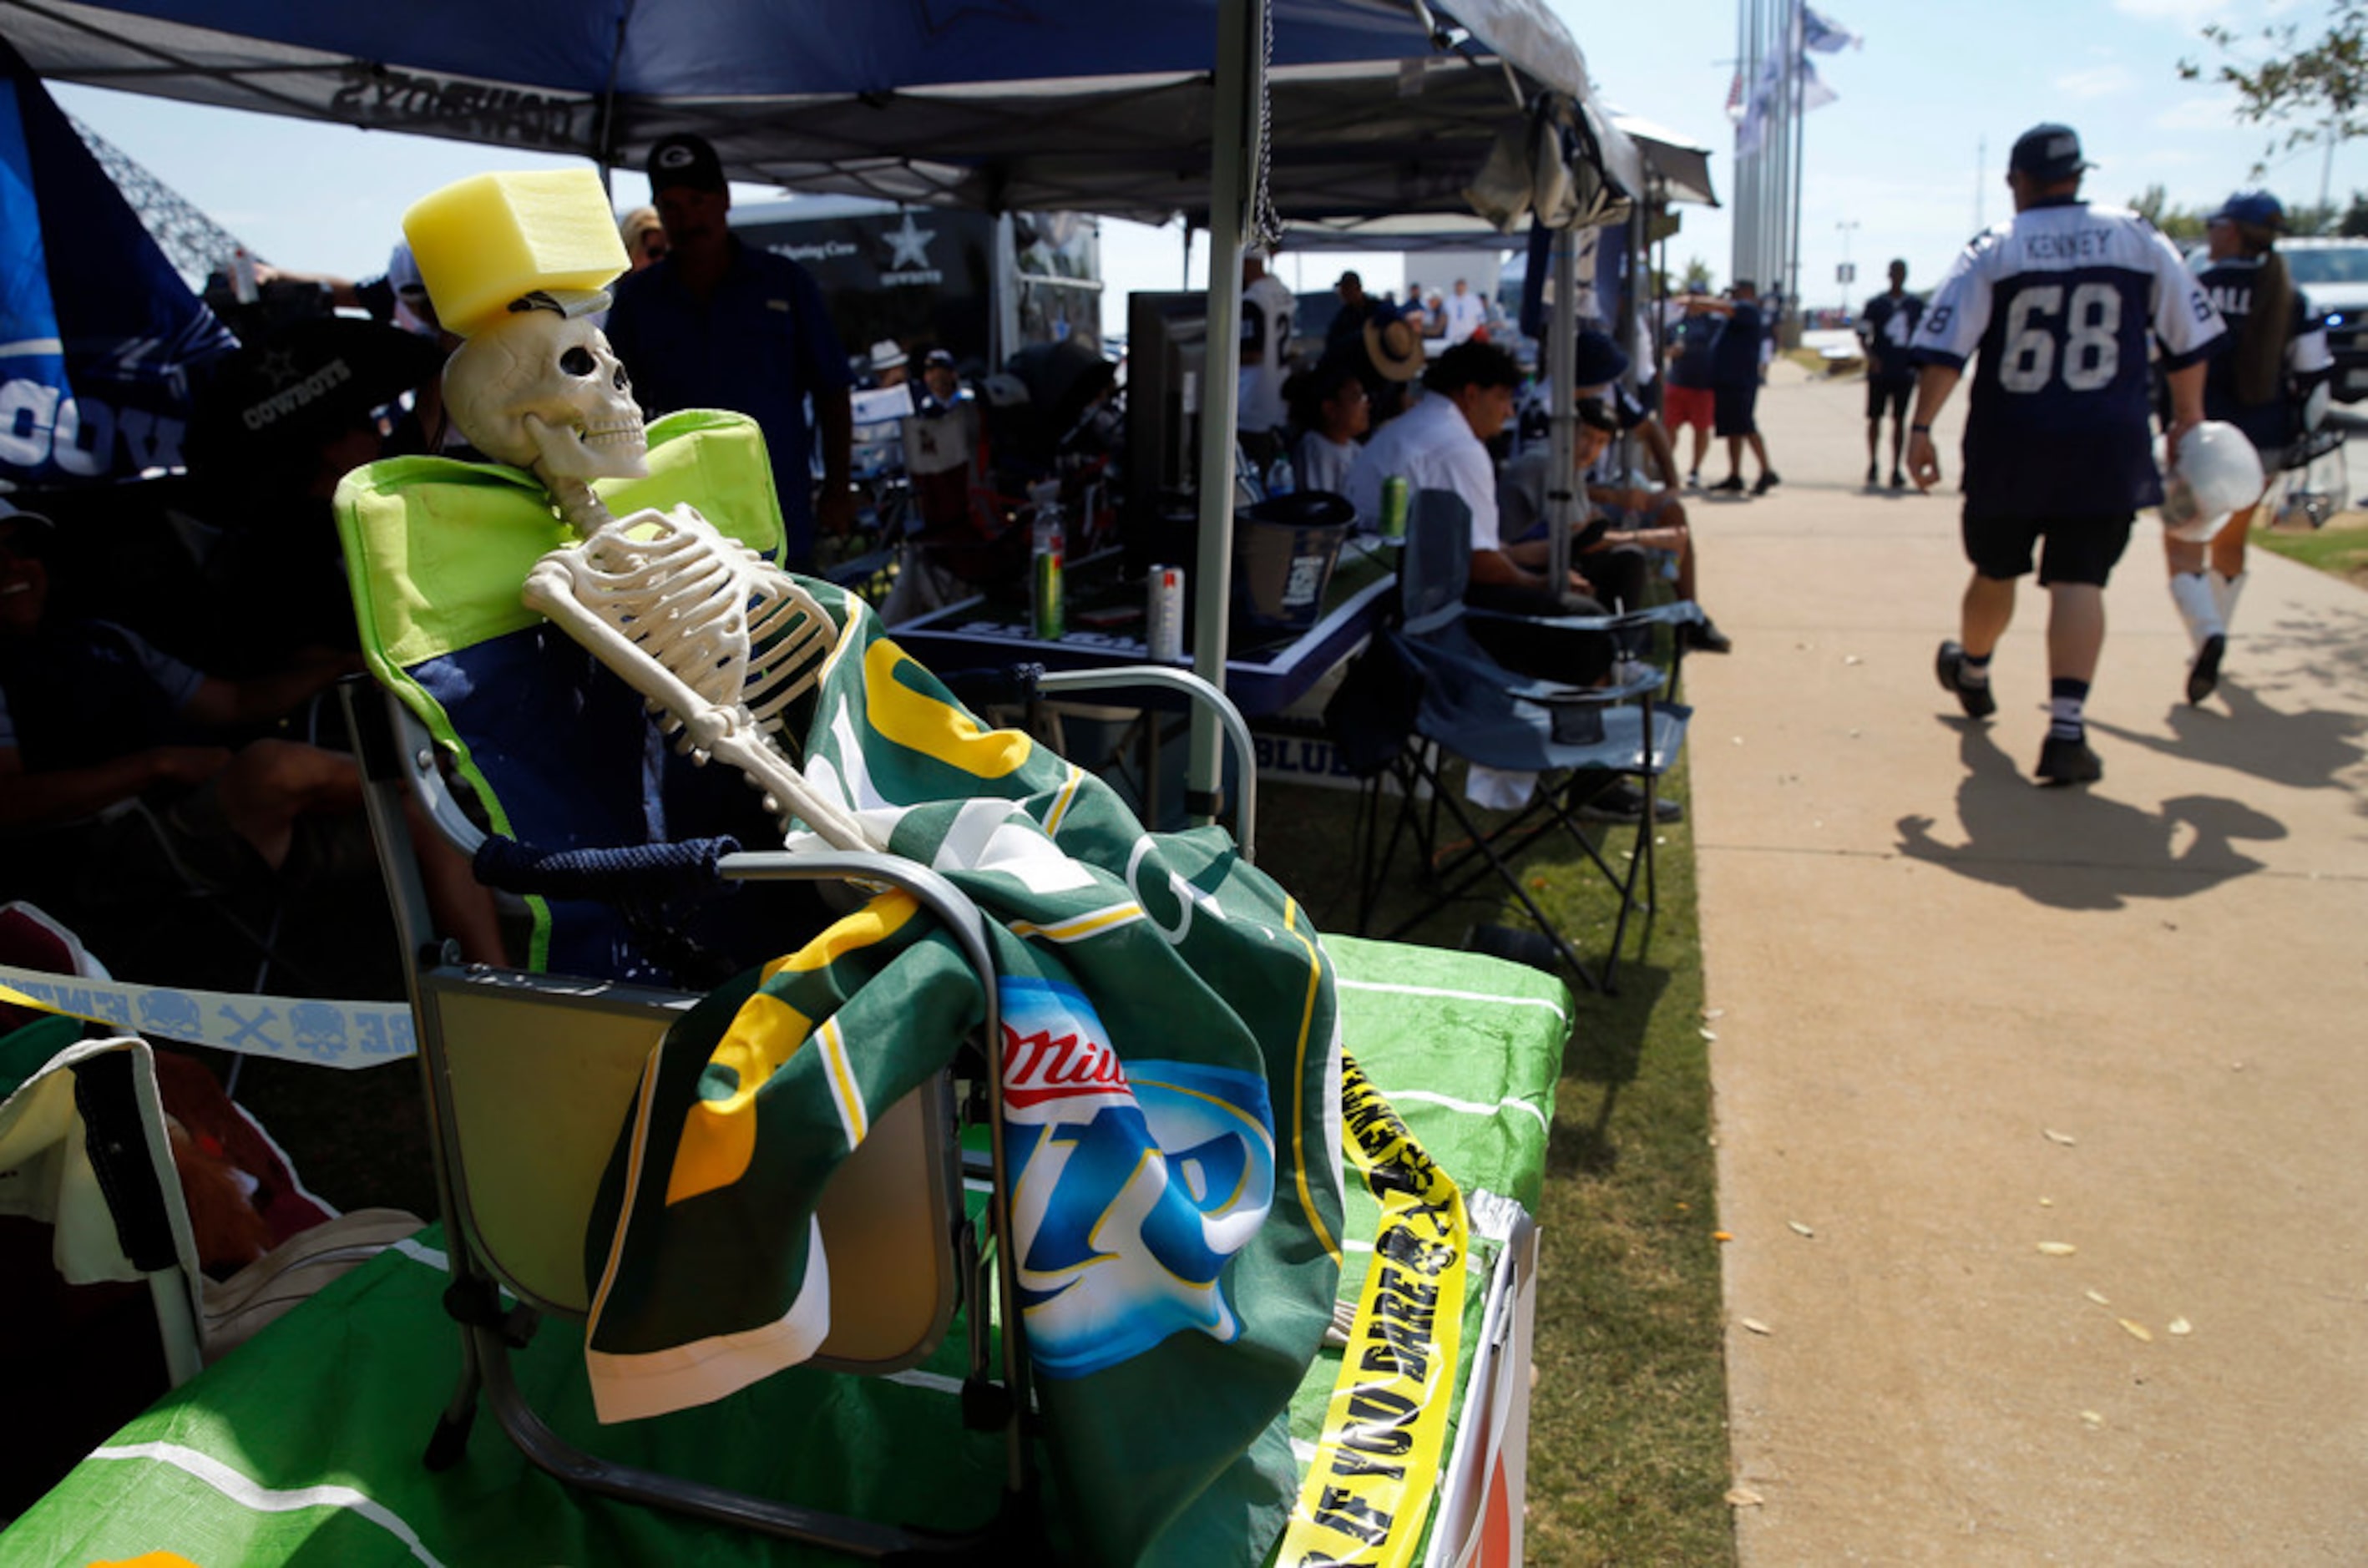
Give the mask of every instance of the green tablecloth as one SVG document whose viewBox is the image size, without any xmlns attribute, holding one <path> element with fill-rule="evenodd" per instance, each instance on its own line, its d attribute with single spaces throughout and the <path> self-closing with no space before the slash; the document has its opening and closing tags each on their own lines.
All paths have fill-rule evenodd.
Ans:
<svg viewBox="0 0 2368 1568">
<path fill-rule="evenodd" d="M 328 1564 L 780 1564 L 843 1559 L 575 1493 L 532 1469 L 486 1416 L 457 1469 L 430 1475 L 418 1459 L 456 1375 L 460 1341 L 438 1304 L 445 1280 L 431 1232 L 352 1274 L 128 1425 L 0 1537 L 0 1564 L 79 1565 L 169 1551 L 203 1568 L 301 1562 Z M 793 1371 L 712 1407 L 611 1428 L 592 1422 L 576 1325 L 548 1321 L 516 1364 L 521 1382 L 559 1429 L 620 1459 L 878 1517 L 964 1525 L 992 1506 L 1000 1470 L 997 1445 L 962 1432 L 955 1416 L 958 1337 L 930 1367 L 890 1380 L 850 1380 Z M 1339 977 L 1344 1035 L 1353 1054 L 1421 1142 L 1463 1187 L 1536 1206 L 1570 1006 L 1560 980 L 1492 959 L 1328 937 Z M 1292 1411 L 1293 1439 L 1305 1463 L 1339 1362 L 1328 1350 L 1313 1364 Z M 1378 1209 L 1352 1184 L 1341 1295 L 1353 1301 L 1361 1283 Z M 1497 1246 L 1476 1240 L 1461 1357 L 1469 1365 Z M 1258 1563 L 1274 1543 L 1245 1541 L 1241 1562 Z"/>
</svg>

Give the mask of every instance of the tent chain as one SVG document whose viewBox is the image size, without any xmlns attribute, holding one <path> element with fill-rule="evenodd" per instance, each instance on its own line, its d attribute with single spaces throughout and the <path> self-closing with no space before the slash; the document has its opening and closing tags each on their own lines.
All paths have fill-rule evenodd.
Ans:
<svg viewBox="0 0 2368 1568">
<path fill-rule="evenodd" d="M 1283 241 L 1284 225 L 1273 203 L 1270 178 L 1272 146 L 1272 97 L 1269 77 L 1273 62 L 1274 26 L 1272 0 L 1260 7 L 1262 24 L 1261 58 L 1258 79 L 1259 99 L 1257 166 L 1252 195 L 1247 243 L 1271 254 Z"/>
</svg>

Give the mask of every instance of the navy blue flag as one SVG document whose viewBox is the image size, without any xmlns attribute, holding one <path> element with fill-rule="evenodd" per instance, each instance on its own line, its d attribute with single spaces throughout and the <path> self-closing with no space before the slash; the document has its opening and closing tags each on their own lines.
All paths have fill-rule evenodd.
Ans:
<svg viewBox="0 0 2368 1568">
<path fill-rule="evenodd" d="M 0 477 L 28 488 L 51 489 L 131 478 L 182 466 L 191 371 L 237 347 L 235 339 L 182 278 L 35 75 L 16 52 L 0 43 Z"/>
<path fill-rule="evenodd" d="M 1861 45 L 1863 41 L 1860 37 L 1804 5 L 1801 13 L 1801 45 L 1805 50 L 1825 52 L 1838 52 L 1846 48 Z"/>
</svg>

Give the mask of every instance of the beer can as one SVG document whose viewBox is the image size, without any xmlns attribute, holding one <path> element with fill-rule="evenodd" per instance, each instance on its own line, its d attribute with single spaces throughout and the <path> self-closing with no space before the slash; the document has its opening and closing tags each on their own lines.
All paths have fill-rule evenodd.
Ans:
<svg viewBox="0 0 2368 1568">
<path fill-rule="evenodd" d="M 1407 480 L 1403 475 L 1390 475 L 1383 481 L 1381 495 L 1380 536 L 1389 540 L 1400 540 L 1405 537 L 1409 504 L 1409 488 Z"/>
<path fill-rule="evenodd" d="M 1184 610 L 1185 572 L 1181 567 L 1169 565 L 1154 566 L 1149 574 L 1146 631 L 1148 657 L 1153 663 L 1179 664 L 1184 660 Z"/>
<path fill-rule="evenodd" d="M 1058 641 L 1065 631 L 1064 597 L 1064 529 L 1057 511 L 1047 517 L 1041 510 L 1032 528 L 1032 562 L 1030 605 L 1030 632 L 1037 640 Z"/>
</svg>

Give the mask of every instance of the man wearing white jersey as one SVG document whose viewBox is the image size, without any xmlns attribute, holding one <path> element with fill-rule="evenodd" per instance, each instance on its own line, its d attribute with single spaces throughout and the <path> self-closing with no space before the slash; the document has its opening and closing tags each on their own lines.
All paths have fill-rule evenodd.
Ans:
<svg viewBox="0 0 2368 1568">
<path fill-rule="evenodd" d="M 1964 437 L 1962 540 L 1974 571 L 1961 604 L 1961 638 L 1941 643 L 1935 673 L 1975 720 L 1995 712 L 1988 663 L 2014 612 L 2016 579 L 2031 572 L 2039 547 L 2038 582 L 2050 592 L 2051 722 L 2035 773 L 2043 785 L 2081 784 L 2101 778 L 2101 763 L 2086 742 L 2083 709 L 2105 637 L 2102 589 L 2127 543 L 2135 512 L 2163 498 L 2150 434 L 2148 346 L 2158 343 L 2171 400 L 2170 449 L 2202 419 L 2205 360 L 2223 342 L 2223 321 L 2170 244 L 2135 213 L 2089 206 L 2078 195 L 2085 163 L 2077 133 L 2063 124 L 2041 124 L 2017 139 L 2007 175 L 2016 215 L 1974 239 L 1935 292 L 1912 341 L 1919 378 L 1907 452 L 1910 477 L 1926 492 L 1941 477 L 1930 428 L 1972 358 L 1978 355 Z"/>
</svg>

